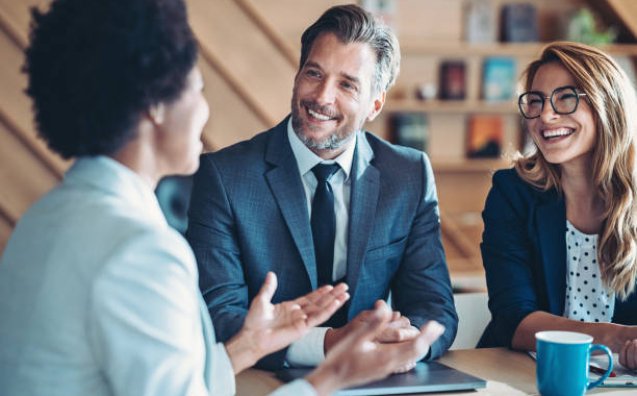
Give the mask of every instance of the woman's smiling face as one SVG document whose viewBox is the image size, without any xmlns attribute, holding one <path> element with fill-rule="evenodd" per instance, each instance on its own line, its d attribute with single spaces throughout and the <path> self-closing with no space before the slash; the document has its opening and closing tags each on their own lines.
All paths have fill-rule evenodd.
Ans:
<svg viewBox="0 0 637 396">
<path fill-rule="evenodd" d="M 585 96 L 582 96 L 575 112 L 565 115 L 561 115 L 556 113 L 547 99 L 539 117 L 526 120 L 528 130 L 541 153 L 549 163 L 564 165 L 581 161 L 589 161 L 597 139 L 596 122 L 592 111 Z M 578 87 L 573 77 L 563 65 L 558 62 L 550 62 L 540 67 L 534 77 L 531 90 L 541 92 L 546 98 L 557 88 L 567 86 Z"/>
</svg>

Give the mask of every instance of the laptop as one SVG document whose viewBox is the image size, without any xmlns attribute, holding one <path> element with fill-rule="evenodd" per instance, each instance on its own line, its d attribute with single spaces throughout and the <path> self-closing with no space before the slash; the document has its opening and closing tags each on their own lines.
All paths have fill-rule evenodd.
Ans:
<svg viewBox="0 0 637 396">
<path fill-rule="evenodd" d="M 437 362 L 419 362 L 415 368 L 406 373 L 392 375 L 384 379 L 363 385 L 338 391 L 333 395 L 346 396 L 389 395 L 402 394 L 425 393 L 443 392 L 473 390 L 486 387 L 486 381 L 457 370 Z M 276 372 L 276 376 L 284 382 L 288 382 L 306 376 L 312 370 L 305 368 L 288 368 Z"/>
</svg>

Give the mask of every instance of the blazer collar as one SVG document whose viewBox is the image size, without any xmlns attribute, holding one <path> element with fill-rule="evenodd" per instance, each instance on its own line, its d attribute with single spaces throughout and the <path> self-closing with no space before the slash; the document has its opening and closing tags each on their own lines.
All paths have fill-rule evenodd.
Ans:
<svg viewBox="0 0 637 396">
<path fill-rule="evenodd" d="M 168 226 L 153 190 L 138 174 L 119 162 L 107 156 L 87 156 L 78 158 L 65 175 L 64 183 L 82 188 L 89 188 L 100 191 L 104 194 L 124 200 L 133 207 L 148 220 L 155 222 L 158 226 Z"/>
<path fill-rule="evenodd" d="M 537 208 L 536 217 L 538 242 L 543 268 L 550 313 L 561 316 L 564 310 L 566 285 L 566 244 L 565 240 L 566 214 L 564 201 L 555 190 L 545 193 L 545 197 Z"/>
<path fill-rule="evenodd" d="M 269 135 L 270 135 L 266 142 L 265 157 L 266 162 L 274 166 L 279 166 L 288 165 L 290 162 L 295 160 L 291 147 L 286 135 L 287 125 L 290 117 L 289 115 L 277 125 L 268 131 Z"/>
<path fill-rule="evenodd" d="M 265 161 L 271 165 L 265 176 L 294 242 L 298 250 L 307 273 L 312 289 L 317 287 L 316 265 L 311 231 L 310 220 L 308 216 L 306 199 L 303 185 L 296 161 L 287 136 L 287 127 L 289 116 L 269 131 L 269 137 L 266 144 Z"/>
<path fill-rule="evenodd" d="M 374 153 L 363 131 L 357 135 L 357 142 L 352 167 L 352 178 L 350 200 L 350 212 L 348 230 L 347 274 L 346 278 L 349 286 L 351 295 L 355 295 L 361 268 L 364 261 L 369 239 L 375 222 L 375 217 L 380 191 L 380 172 L 373 164 Z"/>
</svg>

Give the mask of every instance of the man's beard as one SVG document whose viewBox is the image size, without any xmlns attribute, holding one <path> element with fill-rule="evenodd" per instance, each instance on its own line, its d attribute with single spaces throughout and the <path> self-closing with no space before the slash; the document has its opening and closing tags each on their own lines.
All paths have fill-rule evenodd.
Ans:
<svg viewBox="0 0 637 396">
<path fill-rule="evenodd" d="M 311 139 L 304 134 L 300 129 L 295 126 L 294 129 L 296 133 L 300 140 L 304 143 L 307 148 L 318 150 L 334 150 L 338 149 L 342 147 L 348 142 L 349 142 L 354 135 L 354 132 L 344 137 L 338 136 L 338 131 L 335 131 L 325 139 L 319 141 Z M 294 126 L 294 120 L 293 123 Z"/>
<path fill-rule="evenodd" d="M 300 111 L 304 111 L 306 107 L 307 107 L 322 114 L 331 113 L 323 109 L 317 105 L 302 101 L 298 106 L 293 105 L 292 118 L 292 125 L 295 132 L 299 138 L 309 149 L 320 150 L 336 150 L 343 147 L 346 144 L 354 137 L 356 129 L 353 130 L 344 134 L 340 133 L 340 131 L 337 127 L 329 136 L 324 139 L 320 140 L 311 139 L 306 132 L 306 128 L 311 130 L 311 127 L 304 125 L 303 120 L 299 113 Z"/>
</svg>

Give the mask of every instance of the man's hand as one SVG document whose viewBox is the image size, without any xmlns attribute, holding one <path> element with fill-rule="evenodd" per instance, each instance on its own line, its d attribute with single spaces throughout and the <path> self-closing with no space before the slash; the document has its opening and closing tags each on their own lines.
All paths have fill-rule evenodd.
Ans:
<svg viewBox="0 0 637 396">
<path fill-rule="evenodd" d="M 262 357 L 285 347 L 302 337 L 313 327 L 325 321 L 348 300 L 347 286 L 343 283 L 333 286 L 327 285 L 297 299 L 272 305 L 271 300 L 277 287 L 277 279 L 274 273 L 269 272 L 261 289 L 252 302 L 243 326 L 239 333 L 226 343 L 226 348 L 236 374 L 251 366 Z"/>
<path fill-rule="evenodd" d="M 416 327 L 412 326 L 408 318 L 395 311 L 391 312 L 388 322 L 377 335 L 374 341 L 378 343 L 400 343 L 412 340 L 421 333 Z M 324 349 L 326 354 L 355 328 L 362 323 L 366 323 L 374 320 L 375 312 L 383 306 L 387 307 L 386 303 L 380 300 L 375 303 L 374 310 L 370 311 L 363 311 L 343 327 L 336 329 L 329 329 L 325 336 Z M 396 373 L 408 371 L 414 367 L 417 361 L 424 357 L 424 355 L 396 369 Z"/>
<path fill-rule="evenodd" d="M 395 343 L 381 343 L 377 341 L 392 319 L 391 311 L 384 302 L 376 303 L 374 311 L 366 311 L 365 320 L 353 321 L 351 328 L 347 335 L 329 351 L 324 362 L 306 378 L 312 384 L 319 395 L 326 395 L 331 393 L 335 390 L 382 378 L 426 354 L 430 346 L 444 331 L 444 327 L 436 322 L 432 321 L 423 326 L 416 336 L 407 341 Z"/>
</svg>

